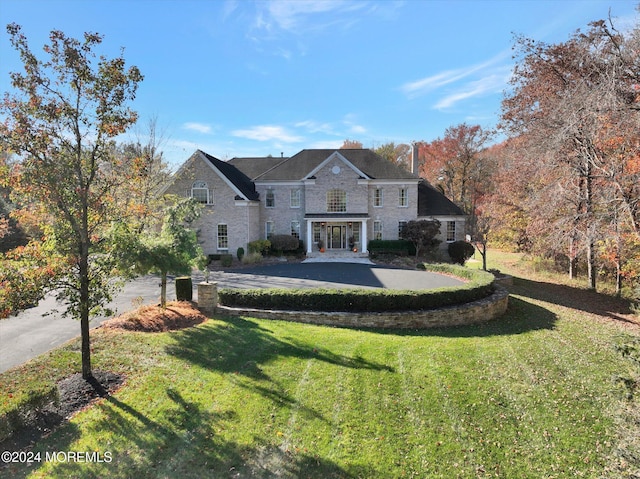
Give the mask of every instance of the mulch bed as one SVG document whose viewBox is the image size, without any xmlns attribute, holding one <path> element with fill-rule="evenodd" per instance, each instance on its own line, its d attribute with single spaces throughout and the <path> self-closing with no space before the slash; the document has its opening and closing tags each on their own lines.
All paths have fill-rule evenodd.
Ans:
<svg viewBox="0 0 640 479">
<path fill-rule="evenodd" d="M 49 434 L 58 426 L 77 412 L 81 410 L 100 398 L 107 397 L 118 389 L 124 383 L 124 377 L 115 373 L 97 370 L 93 372 L 93 377 L 87 380 L 83 379 L 80 373 L 74 374 L 58 382 L 57 386 L 58 392 L 58 401 L 52 401 L 39 409 L 30 411 L 23 419 L 23 427 L 11 436 L 0 443 L 0 451 L 19 451 L 30 447 Z M 0 463 L 0 469 L 7 464 Z"/>
<path fill-rule="evenodd" d="M 175 302 L 168 302 L 165 309 L 157 305 L 142 306 L 135 310 L 126 313 L 102 323 L 101 327 L 106 329 L 115 330 L 122 330 L 144 332 L 163 332 L 181 329 L 199 324 L 207 320 L 206 316 L 201 313 L 191 302 Z"/>
</svg>

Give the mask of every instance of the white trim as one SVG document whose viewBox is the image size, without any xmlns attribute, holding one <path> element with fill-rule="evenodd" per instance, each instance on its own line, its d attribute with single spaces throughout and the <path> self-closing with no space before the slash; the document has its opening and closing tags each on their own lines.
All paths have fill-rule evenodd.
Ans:
<svg viewBox="0 0 640 479">
<path fill-rule="evenodd" d="M 403 186 L 411 185 L 416 185 L 419 183 L 419 179 L 408 178 L 406 179 L 372 179 L 368 181 L 371 186 L 386 185 L 405 185 Z"/>
<path fill-rule="evenodd" d="M 269 187 L 296 186 L 301 187 L 305 184 L 305 181 L 298 180 L 292 181 L 277 181 L 279 180 L 261 181 L 257 180 L 253 182 L 256 186 Z"/>
</svg>

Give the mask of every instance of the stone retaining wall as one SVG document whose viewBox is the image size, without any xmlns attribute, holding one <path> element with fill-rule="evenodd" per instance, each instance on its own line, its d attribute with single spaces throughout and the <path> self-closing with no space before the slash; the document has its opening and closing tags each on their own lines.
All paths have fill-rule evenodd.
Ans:
<svg viewBox="0 0 640 479">
<path fill-rule="evenodd" d="M 497 318 L 507 311 L 509 292 L 498 286 L 495 292 L 486 298 L 461 305 L 446 307 L 433 310 L 376 313 L 368 312 L 359 313 L 345 312 L 289 311 L 279 310 L 266 310 L 246 308 L 237 308 L 218 305 L 215 312 L 235 316 L 246 316 L 265 319 L 285 320 L 312 324 L 336 326 L 359 328 L 385 328 L 420 329 L 438 327 L 458 326 L 482 323 Z"/>
</svg>

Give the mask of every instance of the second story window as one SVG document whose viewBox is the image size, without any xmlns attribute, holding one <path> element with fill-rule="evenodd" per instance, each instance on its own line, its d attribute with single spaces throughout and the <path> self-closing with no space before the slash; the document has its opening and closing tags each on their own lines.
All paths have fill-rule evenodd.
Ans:
<svg viewBox="0 0 640 479">
<path fill-rule="evenodd" d="M 300 208 L 301 204 L 301 190 L 299 189 L 292 189 L 290 192 L 290 207 L 293 208 Z"/>
<path fill-rule="evenodd" d="M 376 207 L 382 207 L 383 205 L 383 192 L 382 188 L 376 188 L 374 191 L 374 202 L 373 206 Z"/>
<path fill-rule="evenodd" d="M 407 207 L 408 205 L 408 189 L 406 188 L 400 188 L 399 191 L 399 201 L 398 206 L 403 207 Z"/>
<path fill-rule="evenodd" d="M 275 207 L 275 195 L 273 189 L 268 189 L 266 193 L 265 205 L 267 208 L 271 208 Z"/>
<path fill-rule="evenodd" d="M 328 191 L 327 190 L 326 198 L 327 212 L 347 212 L 347 200 L 346 191 L 338 189 L 333 189 Z"/>
<path fill-rule="evenodd" d="M 203 204 L 213 204 L 213 192 L 209 190 L 207 183 L 203 181 L 195 181 L 192 186 L 190 192 L 190 196 L 200 203 Z"/>
</svg>

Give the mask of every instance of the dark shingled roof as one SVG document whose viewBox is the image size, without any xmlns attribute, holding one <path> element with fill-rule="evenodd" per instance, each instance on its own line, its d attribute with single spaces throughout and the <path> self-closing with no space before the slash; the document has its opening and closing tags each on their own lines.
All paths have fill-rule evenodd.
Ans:
<svg viewBox="0 0 640 479">
<path fill-rule="evenodd" d="M 237 168 L 252 180 L 268 171 L 287 159 L 282 157 L 244 157 L 240 158 L 236 157 L 231 159 L 227 162 Z"/>
<path fill-rule="evenodd" d="M 236 186 L 248 200 L 257 201 L 259 196 L 255 189 L 255 186 L 249 177 L 234 166 L 228 163 L 218 159 L 200 150 L 199 150 L 201 154 L 219 170 L 232 184 Z"/>
<path fill-rule="evenodd" d="M 337 151 L 357 168 L 370 178 L 391 179 L 417 179 L 417 176 L 387 160 L 369 149 L 306 149 L 283 161 L 275 167 L 254 179 L 258 181 L 267 180 L 300 180 L 304 178 L 332 154 Z"/>
<path fill-rule="evenodd" d="M 443 216 L 450 216 L 465 215 L 464 211 L 449 199 L 442 193 L 425 180 L 423 178 L 418 185 L 418 217 Z"/>
</svg>

